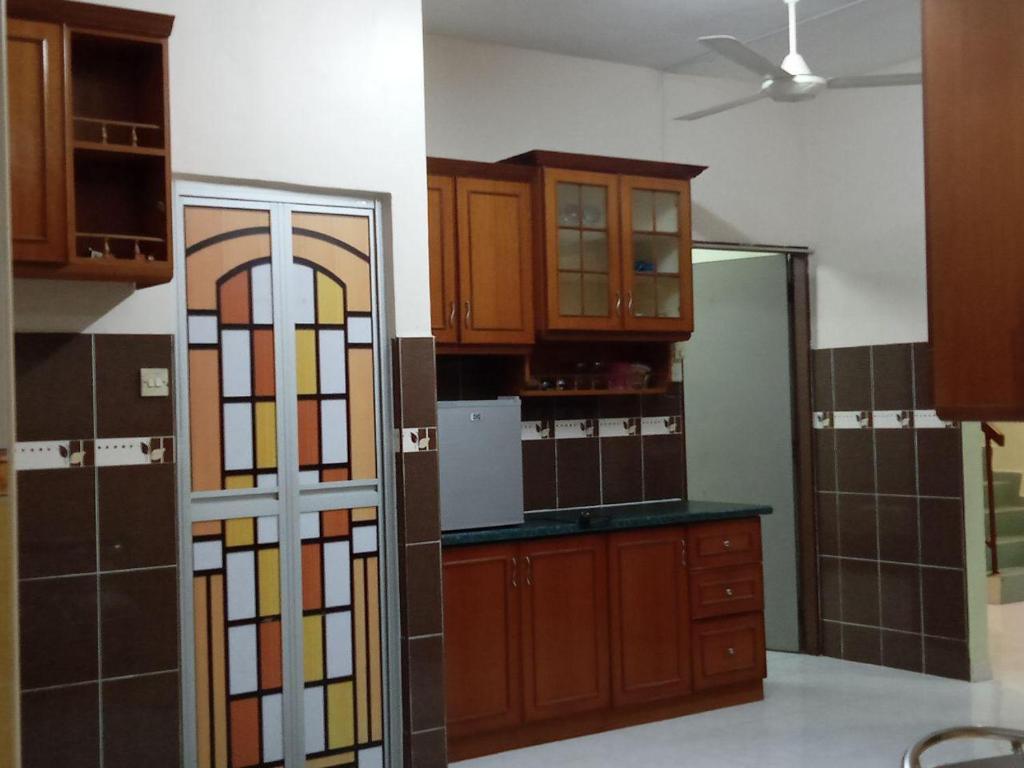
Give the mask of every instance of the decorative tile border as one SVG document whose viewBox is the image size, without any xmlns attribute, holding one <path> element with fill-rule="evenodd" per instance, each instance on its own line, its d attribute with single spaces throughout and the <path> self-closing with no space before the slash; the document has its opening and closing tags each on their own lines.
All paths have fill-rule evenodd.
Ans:
<svg viewBox="0 0 1024 768">
<path fill-rule="evenodd" d="M 818 411 L 814 413 L 814 429 L 820 429 L 913 429 L 943 429 L 956 428 L 956 422 L 941 419 L 934 410 L 877 410 L 875 411 Z"/>
<path fill-rule="evenodd" d="M 640 436 L 642 428 L 641 423 L 641 418 L 634 417 L 630 418 L 605 418 L 599 420 L 599 434 L 601 438 L 621 437 Z"/>
<path fill-rule="evenodd" d="M 566 420 L 555 420 L 555 438 L 560 440 L 565 439 L 592 438 L 598 436 L 598 420 L 594 419 L 564 419 Z"/>
<path fill-rule="evenodd" d="M 88 467 L 122 466 L 175 463 L 174 437 L 127 437 L 123 438 L 107 438 L 95 440 L 71 440 L 24 442 L 17 443 L 14 450 L 14 467 L 16 471 Z"/>
<path fill-rule="evenodd" d="M 538 420 L 534 421 L 524 421 L 521 425 L 521 436 L 523 441 L 528 441 L 548 439 L 553 439 L 555 435 L 555 426 L 554 421 L 548 420 Z"/>
<path fill-rule="evenodd" d="M 682 430 L 682 418 L 676 414 L 671 416 L 644 417 L 641 421 L 641 435 L 646 436 L 681 434 Z"/>
<path fill-rule="evenodd" d="M 425 451 L 437 451 L 437 431 L 436 427 L 403 427 L 400 432 L 401 436 L 401 453 L 413 453 Z"/>
<path fill-rule="evenodd" d="M 682 418 L 678 416 L 636 417 L 590 419 L 538 420 L 523 421 L 521 425 L 521 437 L 523 441 L 530 441 L 550 439 L 573 439 L 626 437 L 682 434 Z"/>
</svg>

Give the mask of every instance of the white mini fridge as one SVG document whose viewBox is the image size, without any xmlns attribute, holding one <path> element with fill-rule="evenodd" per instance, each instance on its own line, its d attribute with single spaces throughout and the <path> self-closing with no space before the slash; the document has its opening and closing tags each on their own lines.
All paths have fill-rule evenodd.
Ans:
<svg viewBox="0 0 1024 768">
<path fill-rule="evenodd" d="M 443 401 L 438 403 L 438 441 L 440 484 L 441 526 L 446 531 L 522 524 L 524 518 L 521 431 L 521 404 L 518 396 L 492 400 L 466 401 Z"/>
</svg>

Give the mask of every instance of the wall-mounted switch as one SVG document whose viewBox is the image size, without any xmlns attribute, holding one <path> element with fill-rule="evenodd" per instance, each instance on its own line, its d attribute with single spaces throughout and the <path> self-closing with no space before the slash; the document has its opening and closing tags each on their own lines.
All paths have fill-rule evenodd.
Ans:
<svg viewBox="0 0 1024 768">
<path fill-rule="evenodd" d="M 140 371 L 140 393 L 142 397 L 165 397 L 169 396 L 169 372 L 167 368 L 142 368 Z"/>
</svg>

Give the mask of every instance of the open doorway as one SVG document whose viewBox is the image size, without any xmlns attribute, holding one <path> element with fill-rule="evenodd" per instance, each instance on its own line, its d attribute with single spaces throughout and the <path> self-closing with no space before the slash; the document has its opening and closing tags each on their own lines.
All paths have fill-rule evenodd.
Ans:
<svg viewBox="0 0 1024 768">
<path fill-rule="evenodd" d="M 770 504 L 774 512 L 763 519 L 766 642 L 769 650 L 818 652 L 817 605 L 810 447 L 809 352 L 806 252 L 783 249 L 756 249 L 714 246 L 694 248 L 693 267 L 695 314 L 700 319 L 692 339 L 683 345 L 686 404 L 687 478 L 690 499 L 711 498 Z"/>
</svg>

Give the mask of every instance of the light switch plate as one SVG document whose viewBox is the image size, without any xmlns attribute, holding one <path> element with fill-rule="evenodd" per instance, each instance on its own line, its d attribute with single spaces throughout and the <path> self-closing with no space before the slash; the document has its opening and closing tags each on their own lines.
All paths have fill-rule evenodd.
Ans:
<svg viewBox="0 0 1024 768">
<path fill-rule="evenodd" d="M 169 396 L 169 370 L 166 368 L 142 368 L 140 371 L 140 393 L 142 397 L 165 397 Z"/>
</svg>

